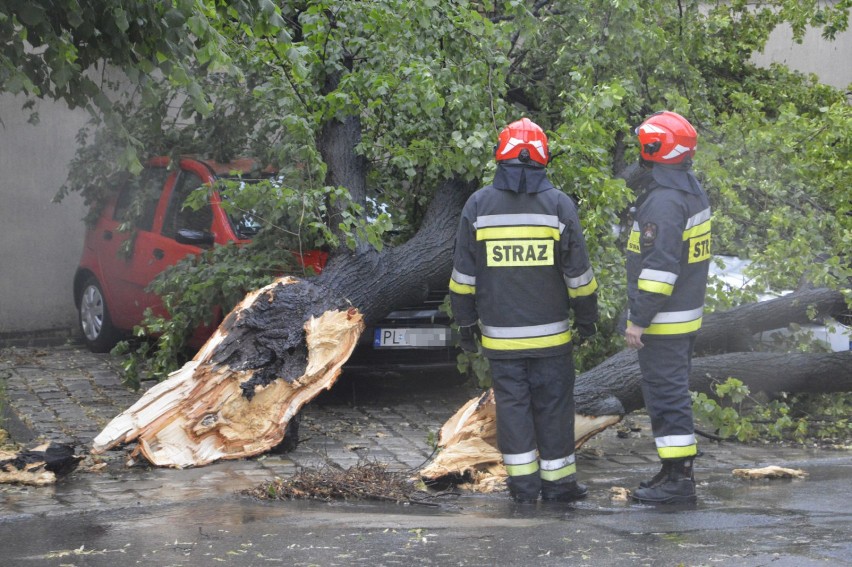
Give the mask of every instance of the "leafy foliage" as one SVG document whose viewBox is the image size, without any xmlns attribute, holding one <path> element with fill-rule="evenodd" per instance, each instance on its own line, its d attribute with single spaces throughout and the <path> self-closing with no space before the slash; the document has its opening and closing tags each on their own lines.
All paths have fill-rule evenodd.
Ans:
<svg viewBox="0 0 852 567">
<path fill-rule="evenodd" d="M 79 191 L 95 210 L 114 189 L 116 172 L 137 173 L 148 155 L 198 154 L 223 161 L 248 154 L 280 171 L 280 186 L 231 192 L 231 206 L 259 214 L 267 227 L 246 250 L 229 246 L 180 263 L 155 284 L 171 311 L 172 323 L 150 319 L 147 328 L 161 332 L 159 373 L 174 365 L 186 329 L 209 317 L 215 304 L 227 309 L 243 290 L 291 267 L 287 250 L 353 245 L 357 241 L 379 246 L 405 240 L 417 227 L 438 182 L 452 175 L 484 181 L 490 179 L 495 135 L 506 122 L 525 114 L 547 129 L 555 156 L 549 172 L 554 183 L 577 199 L 600 288 L 601 321 L 599 337 L 579 351 L 578 368 L 589 368 L 622 346 L 617 322 L 624 307 L 623 235 L 612 229 L 633 197 L 617 174 L 638 156 L 631 131 L 648 113 L 665 107 L 688 116 L 701 134 L 696 166 L 714 208 L 714 252 L 749 257 L 756 288 L 791 289 L 803 280 L 840 289 L 849 289 L 852 222 L 848 192 L 852 114 L 844 93 L 780 66 L 758 68 L 749 61 L 777 26 L 789 23 L 797 40 L 813 25 L 828 39 L 847 28 L 851 1 L 778 0 L 707 3 L 697 1 L 370 0 L 232 1 L 188 0 L 134 3 L 12 0 L 0 6 L 0 32 L 10 40 L 0 49 L 0 90 L 26 96 L 36 122 L 38 97 L 58 99 L 92 110 L 92 124 L 79 135 L 80 149 L 59 198 Z M 331 175 L 325 134 L 329 125 L 353 119 L 361 137 L 353 154 L 367 165 L 364 179 L 340 180 Z M 728 292 L 713 288 L 708 305 L 723 309 L 754 298 L 751 291 Z"/>
<path fill-rule="evenodd" d="M 760 402 L 750 395 L 749 388 L 736 378 L 728 378 L 725 382 L 717 384 L 713 388 L 718 399 L 714 399 L 703 393 L 693 393 L 693 412 L 698 423 L 709 425 L 722 439 L 735 439 L 742 442 L 750 442 L 762 439 L 786 440 L 801 443 L 812 441 L 846 444 L 852 436 L 852 424 L 848 418 L 852 409 L 852 395 L 800 394 L 764 402 Z"/>
</svg>

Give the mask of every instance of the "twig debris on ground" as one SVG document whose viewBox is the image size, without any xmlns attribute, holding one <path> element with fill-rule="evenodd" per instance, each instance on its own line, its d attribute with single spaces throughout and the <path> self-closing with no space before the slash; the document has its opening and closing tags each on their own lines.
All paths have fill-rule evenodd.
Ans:
<svg viewBox="0 0 852 567">
<path fill-rule="evenodd" d="M 244 494 L 267 500 L 312 499 L 329 502 L 335 500 L 378 500 L 399 503 L 412 503 L 423 504 L 423 497 L 429 497 L 412 483 L 408 474 L 401 472 L 392 472 L 387 470 L 387 465 L 380 463 L 368 463 L 357 465 L 344 470 L 327 466 L 320 469 L 305 469 L 298 472 L 290 478 L 267 481 L 255 488 L 244 491 Z"/>
</svg>

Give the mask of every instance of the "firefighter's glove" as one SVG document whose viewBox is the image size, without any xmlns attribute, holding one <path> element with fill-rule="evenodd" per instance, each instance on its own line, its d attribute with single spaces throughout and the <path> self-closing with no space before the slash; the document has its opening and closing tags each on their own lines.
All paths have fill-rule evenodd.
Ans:
<svg viewBox="0 0 852 567">
<path fill-rule="evenodd" d="M 471 353 L 475 353 L 479 350 L 478 345 L 481 336 L 481 332 L 477 324 L 466 326 L 462 326 L 459 328 L 460 334 L 459 346 L 465 351 Z"/>
<path fill-rule="evenodd" d="M 574 326 L 573 341 L 575 345 L 583 344 L 597 333 L 596 323 L 592 322 L 593 323 L 583 323 L 585 324 L 575 323 Z"/>
</svg>

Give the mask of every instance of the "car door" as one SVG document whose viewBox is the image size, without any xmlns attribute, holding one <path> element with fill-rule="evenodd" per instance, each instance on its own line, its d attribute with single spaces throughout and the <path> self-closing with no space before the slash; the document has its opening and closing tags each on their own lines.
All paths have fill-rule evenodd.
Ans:
<svg viewBox="0 0 852 567">
<path fill-rule="evenodd" d="M 197 210 L 184 206 L 188 196 L 196 189 L 211 181 L 202 171 L 186 169 L 185 166 L 172 176 L 166 186 L 161 200 L 162 214 L 152 231 L 137 234 L 134 253 L 136 257 L 129 275 L 130 284 L 139 287 L 138 296 L 145 299 L 138 305 L 143 309 L 150 307 L 155 315 L 167 315 L 158 296 L 144 290 L 162 271 L 178 262 L 186 256 L 200 253 L 202 248 L 195 245 L 178 242 L 177 236 L 180 229 L 189 229 L 213 234 L 213 208 L 208 202 Z M 141 320 L 142 314 L 141 310 L 138 315 Z"/>
<path fill-rule="evenodd" d="M 129 182 L 120 189 L 111 211 L 107 209 L 99 221 L 93 236 L 97 241 L 94 247 L 97 252 L 101 283 L 107 296 L 112 322 L 117 328 L 130 329 L 140 321 L 142 311 L 151 301 L 135 279 L 135 264 L 140 261 L 135 250 L 139 238 L 153 231 L 163 192 L 170 174 L 165 167 L 145 167 L 136 183 Z M 132 232 L 126 224 L 135 218 Z"/>
</svg>

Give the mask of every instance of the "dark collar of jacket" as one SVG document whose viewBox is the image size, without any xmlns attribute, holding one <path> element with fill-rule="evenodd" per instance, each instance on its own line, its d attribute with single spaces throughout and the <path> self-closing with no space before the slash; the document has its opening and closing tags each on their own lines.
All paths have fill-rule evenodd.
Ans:
<svg viewBox="0 0 852 567">
<path fill-rule="evenodd" d="M 494 179 L 492 184 L 496 189 L 521 193 L 536 193 L 555 188 L 548 179 L 544 168 L 540 168 L 517 164 L 506 164 L 498 163 Z"/>
<path fill-rule="evenodd" d="M 656 163 L 651 170 L 654 181 L 660 186 L 678 190 L 697 195 L 701 193 L 701 185 L 697 179 L 691 171 L 691 164 L 674 164 L 670 165 Z"/>
</svg>

